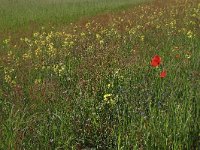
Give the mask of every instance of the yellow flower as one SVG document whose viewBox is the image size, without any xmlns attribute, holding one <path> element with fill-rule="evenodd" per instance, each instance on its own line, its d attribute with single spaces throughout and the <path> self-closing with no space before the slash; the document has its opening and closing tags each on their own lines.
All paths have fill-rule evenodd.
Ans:
<svg viewBox="0 0 200 150">
<path fill-rule="evenodd" d="M 4 70 L 5 75 L 4 76 L 5 81 L 9 84 L 12 85 L 16 85 L 16 81 L 13 79 L 16 79 L 16 75 L 14 78 L 11 77 L 13 72 L 14 72 L 14 69 L 10 69 L 6 68 Z"/>
<path fill-rule="evenodd" d="M 82 31 L 81 36 L 85 36 L 85 33 L 83 32 Z"/>
<path fill-rule="evenodd" d="M 34 37 L 38 37 L 39 33 L 37 32 L 36 31 L 33 35 Z"/>
<path fill-rule="evenodd" d="M 100 40 L 100 45 L 104 44 L 104 41 L 102 40 Z"/>
<path fill-rule="evenodd" d="M 2 42 L 7 45 L 8 43 L 9 45 L 10 39 L 10 38 L 6 39 Z"/>
<path fill-rule="evenodd" d="M 142 35 L 140 38 L 143 43 L 145 36 Z"/>
<path fill-rule="evenodd" d="M 111 84 L 108 84 L 107 87 L 110 88 L 111 86 Z"/>
<path fill-rule="evenodd" d="M 108 102 L 108 101 L 112 99 L 112 94 L 105 94 L 104 97 L 104 101 Z"/>
<path fill-rule="evenodd" d="M 187 33 L 188 38 L 192 38 L 193 37 L 193 33 L 190 29 Z"/>
<path fill-rule="evenodd" d="M 96 34 L 96 38 L 99 39 L 102 37 L 98 34 Z"/>
<path fill-rule="evenodd" d="M 88 28 L 89 28 L 90 24 L 90 22 L 89 22 L 87 23 L 86 23 L 85 27 Z"/>
<path fill-rule="evenodd" d="M 40 84 L 42 80 L 40 79 L 35 79 L 34 83 L 36 84 Z"/>
</svg>

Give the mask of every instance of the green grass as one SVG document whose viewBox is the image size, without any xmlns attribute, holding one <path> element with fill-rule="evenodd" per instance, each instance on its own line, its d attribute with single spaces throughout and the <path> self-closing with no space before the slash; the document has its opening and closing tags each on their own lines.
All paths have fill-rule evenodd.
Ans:
<svg viewBox="0 0 200 150">
<path fill-rule="evenodd" d="M 29 37 L 23 37 L 17 41 L 10 38 L 1 42 L 0 48 L 0 149 L 90 149 L 103 149 L 134 150 L 143 149 L 152 150 L 159 149 L 163 150 L 174 149 L 198 150 L 200 141 L 200 58 L 200 33 L 199 18 L 200 4 L 198 0 L 176 1 L 166 0 L 139 6 L 132 9 L 115 14 L 110 14 L 110 19 L 98 21 L 88 20 L 83 24 L 75 23 L 66 30 L 51 29 L 42 29 Z M 151 59 L 158 54 L 161 58 L 160 66 L 155 67 L 151 66 Z M 167 73 L 166 77 L 161 78 L 160 74 L 164 69 Z"/>
<path fill-rule="evenodd" d="M 36 26 L 40 26 L 57 25 L 65 25 L 69 23 L 79 19 L 82 17 L 93 16 L 98 13 L 107 12 L 113 10 L 119 9 L 127 6 L 146 1 L 147 0 L 122 0 L 124 1 L 118 0 L 41 0 L 0 0 L 1 5 L 0 6 L 0 30 L 12 30 L 26 27 L 31 25 L 32 27 Z"/>
</svg>

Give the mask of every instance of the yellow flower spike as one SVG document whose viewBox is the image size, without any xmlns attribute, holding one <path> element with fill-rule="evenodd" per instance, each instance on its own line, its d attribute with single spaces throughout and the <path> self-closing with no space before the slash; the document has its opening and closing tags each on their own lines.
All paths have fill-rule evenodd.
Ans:
<svg viewBox="0 0 200 150">
<path fill-rule="evenodd" d="M 84 36 L 87 35 L 83 32 L 81 32 L 81 36 Z"/>
<path fill-rule="evenodd" d="M 31 58 L 31 54 L 30 53 L 26 53 L 22 55 L 23 60 L 26 60 Z"/>
<path fill-rule="evenodd" d="M 140 38 L 143 43 L 145 36 L 142 35 Z"/>
<path fill-rule="evenodd" d="M 39 36 L 39 33 L 37 32 L 36 31 L 33 35 L 35 38 Z"/>
<path fill-rule="evenodd" d="M 74 45 L 74 42 L 72 41 L 70 41 L 69 45 L 70 47 Z"/>
<path fill-rule="evenodd" d="M 7 45 L 10 43 L 10 38 L 6 39 L 2 42 Z"/>
<path fill-rule="evenodd" d="M 35 79 L 34 83 L 36 84 L 40 84 L 42 80 L 40 79 Z"/>
<path fill-rule="evenodd" d="M 188 38 L 192 38 L 194 35 L 192 31 L 190 29 L 187 33 Z"/>
<path fill-rule="evenodd" d="M 110 101 L 108 100 L 112 98 L 112 94 L 105 94 L 104 97 L 104 101 L 107 101 L 105 102 Z"/>
<path fill-rule="evenodd" d="M 96 34 L 96 38 L 99 39 L 102 37 L 98 34 Z"/>
<path fill-rule="evenodd" d="M 101 45 L 105 44 L 104 43 L 103 39 L 102 41 L 101 39 L 99 43 L 101 44 L 99 45 Z"/>
<path fill-rule="evenodd" d="M 111 86 L 110 82 L 108 85 L 107 83 L 107 87 L 110 88 Z"/>
<path fill-rule="evenodd" d="M 87 23 L 86 23 L 85 27 L 88 28 L 89 28 L 90 24 L 90 22 L 89 22 Z"/>
<path fill-rule="evenodd" d="M 7 83 L 11 83 L 12 79 L 11 79 L 10 75 L 5 75 L 5 77 L 4 78 Z"/>
<path fill-rule="evenodd" d="M 35 51 L 35 55 L 38 57 L 42 52 L 40 48 L 37 48 Z"/>
</svg>

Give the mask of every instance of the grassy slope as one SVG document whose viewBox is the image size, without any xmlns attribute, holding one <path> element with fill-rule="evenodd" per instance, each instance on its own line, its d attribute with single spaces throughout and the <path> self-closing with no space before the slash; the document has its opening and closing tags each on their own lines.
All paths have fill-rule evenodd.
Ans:
<svg viewBox="0 0 200 150">
<path fill-rule="evenodd" d="M 84 16 L 91 16 L 101 12 L 109 11 L 114 9 L 118 9 L 126 6 L 145 1 L 146 0 L 122 0 L 124 1 L 118 0 L 41 0 L 0 0 L 0 30 L 13 30 L 23 26 L 27 27 L 29 25 L 33 25 L 48 26 L 49 23 L 55 25 L 59 25 L 69 23 L 78 19 Z"/>
</svg>

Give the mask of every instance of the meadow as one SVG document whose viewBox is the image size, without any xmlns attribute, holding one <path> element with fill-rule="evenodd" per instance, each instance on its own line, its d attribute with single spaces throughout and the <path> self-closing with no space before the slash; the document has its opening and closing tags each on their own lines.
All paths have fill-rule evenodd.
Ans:
<svg viewBox="0 0 200 150">
<path fill-rule="evenodd" d="M 26 37 L 22 36 L 17 39 L 11 36 L 1 41 L 0 50 L 0 149 L 75 149 L 79 150 L 86 149 L 98 149 L 105 150 L 109 149 L 126 150 L 152 150 L 156 149 L 171 150 L 198 150 L 200 141 L 200 43 L 200 2 L 196 0 L 160 0 L 154 1 L 137 5 L 133 7 L 114 12 L 110 12 L 67 24 L 65 28 L 43 27 L 31 35 Z"/>
<path fill-rule="evenodd" d="M 128 6 L 128 5 L 132 5 L 143 2 L 149 0 L 122 0 L 124 1 L 118 0 L 0 0 L 0 30 L 8 30 L 6 31 L 24 29 L 29 30 L 34 28 L 38 29 L 38 27 L 43 26 L 47 27 L 56 26 L 62 26 L 78 20 L 81 18 L 93 16 L 99 13 L 114 11 L 122 9 Z"/>
</svg>

